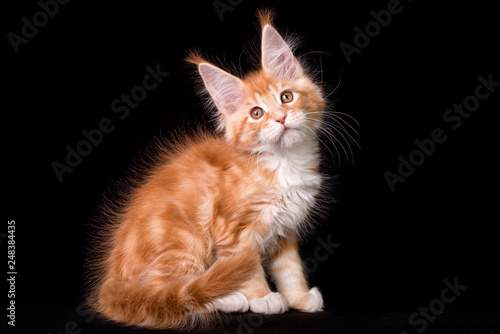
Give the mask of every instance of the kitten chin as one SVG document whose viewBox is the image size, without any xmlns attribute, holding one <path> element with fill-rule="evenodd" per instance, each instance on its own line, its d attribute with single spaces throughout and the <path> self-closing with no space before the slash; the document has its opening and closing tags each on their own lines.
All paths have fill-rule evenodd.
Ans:
<svg viewBox="0 0 500 334">
<path fill-rule="evenodd" d="M 306 134 L 302 131 L 300 129 L 289 127 L 290 128 L 285 128 L 279 138 L 277 144 L 282 147 L 284 148 L 288 148 L 296 146 L 303 142 L 306 138 Z"/>
</svg>

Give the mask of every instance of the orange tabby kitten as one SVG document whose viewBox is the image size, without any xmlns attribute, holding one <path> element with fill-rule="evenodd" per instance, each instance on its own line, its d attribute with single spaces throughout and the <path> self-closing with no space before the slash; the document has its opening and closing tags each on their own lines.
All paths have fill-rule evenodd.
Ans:
<svg viewBox="0 0 500 334">
<path fill-rule="evenodd" d="M 217 312 L 253 312 L 265 314 L 283 313 L 291 308 L 306 312 L 322 311 L 323 299 L 319 290 L 308 286 L 298 252 L 298 238 L 307 227 L 309 214 L 316 204 L 323 178 L 319 171 L 320 155 L 317 131 L 322 127 L 326 104 L 320 88 L 310 79 L 286 42 L 271 25 L 270 12 L 259 13 L 262 31 L 261 69 L 241 79 L 211 64 L 196 53 L 191 54 L 189 62 L 196 64 L 205 86 L 217 111 L 218 123 L 223 136 L 204 134 L 189 139 L 161 157 L 162 161 L 130 195 L 120 211 L 116 213 L 104 243 L 107 248 L 100 260 L 89 303 L 98 312 L 108 319 L 127 324 L 159 328 L 181 328 L 208 323 Z M 266 280 L 266 270 L 280 292 L 271 291 Z"/>
</svg>

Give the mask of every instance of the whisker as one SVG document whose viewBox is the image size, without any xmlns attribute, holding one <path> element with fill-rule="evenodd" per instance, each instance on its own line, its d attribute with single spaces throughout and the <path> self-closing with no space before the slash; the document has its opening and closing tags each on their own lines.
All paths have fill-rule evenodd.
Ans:
<svg viewBox="0 0 500 334">
<path fill-rule="evenodd" d="M 336 115 L 340 115 L 345 116 L 349 118 L 356 123 L 357 126 L 360 126 L 359 122 L 352 116 L 348 114 L 342 112 L 336 111 L 331 112 Z"/>
<path fill-rule="evenodd" d="M 357 142 L 354 138 L 349 132 L 343 125 L 343 124 L 339 122 L 339 120 L 342 121 L 359 137 L 359 135 L 357 131 L 348 123 L 344 120 L 340 118 L 332 119 L 332 121 L 334 121 L 336 125 L 340 126 L 344 132 L 349 138 L 350 140 L 358 146 L 358 148 L 360 148 L 359 144 Z"/>
<path fill-rule="evenodd" d="M 341 156 L 343 156 L 354 164 L 354 153 L 352 147 L 353 143 L 357 148 L 361 148 L 356 138 L 360 136 L 356 128 L 359 127 L 359 123 L 351 115 L 333 110 L 328 111 L 311 111 L 304 115 L 306 120 L 312 125 L 311 130 L 314 134 L 322 146 L 326 148 L 334 159 L 339 158 L 339 164 L 341 160 Z M 319 122 L 317 118 L 313 117 L 314 114 L 319 114 L 322 116 Z M 329 144 L 322 138 L 326 138 L 331 144 Z"/>
<path fill-rule="evenodd" d="M 328 145 L 327 146 L 324 142 L 316 132 L 312 131 L 312 132 L 316 137 L 321 144 L 328 150 L 334 160 L 336 155 L 332 152 Z M 335 145 L 334 147 L 335 152 L 336 150 L 337 156 L 338 154 L 338 150 L 337 152 Z"/>
<path fill-rule="evenodd" d="M 342 67 L 340 67 L 339 74 L 339 82 L 338 82 L 336 87 L 329 93 L 325 96 L 324 95 L 324 99 L 326 99 L 331 95 L 335 93 L 339 87 L 341 83 Z"/>
<path fill-rule="evenodd" d="M 347 158 L 348 160 L 349 158 L 347 152 L 344 145 L 341 142 L 335 135 L 333 132 L 334 131 L 326 131 L 326 129 L 320 129 L 320 133 L 321 132 L 327 136 L 334 146 L 335 148 L 337 143 L 339 144 Z M 344 136 L 342 135 L 341 131 L 337 131 L 338 134 L 343 138 L 347 145 L 348 145 L 348 143 Z M 339 156 L 340 158 L 340 153 Z"/>
<path fill-rule="evenodd" d="M 345 155 L 349 159 L 347 152 L 342 144 L 336 137 L 334 133 L 330 129 L 322 127 L 315 125 L 315 129 L 322 135 L 328 139 L 333 145 L 333 147 L 335 154 L 330 150 L 329 146 L 325 144 L 325 143 L 317 133 L 314 133 L 320 142 L 329 150 L 332 155 L 332 156 L 335 160 L 335 156 L 337 156 L 340 158 L 341 155 L 337 147 L 336 143 L 340 143 L 339 144 L 343 150 Z M 345 136 L 344 139 L 345 141 Z"/>
</svg>

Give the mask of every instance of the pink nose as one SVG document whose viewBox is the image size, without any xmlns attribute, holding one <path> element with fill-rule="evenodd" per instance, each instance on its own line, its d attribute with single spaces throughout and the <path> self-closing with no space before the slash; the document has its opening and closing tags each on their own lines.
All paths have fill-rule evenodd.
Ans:
<svg viewBox="0 0 500 334">
<path fill-rule="evenodd" d="M 276 122 L 278 122 L 283 125 L 285 124 L 285 122 L 286 116 L 285 116 L 280 119 L 276 120 Z"/>
</svg>

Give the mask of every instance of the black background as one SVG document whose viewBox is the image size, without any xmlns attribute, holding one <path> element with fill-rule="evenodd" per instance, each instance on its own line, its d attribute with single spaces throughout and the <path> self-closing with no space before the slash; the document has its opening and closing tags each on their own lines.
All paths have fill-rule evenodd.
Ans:
<svg viewBox="0 0 500 334">
<path fill-rule="evenodd" d="M 461 2 L 401 1 L 402 11 L 348 62 L 338 45 L 343 42 L 354 45 L 355 27 L 363 28 L 373 18 L 369 11 L 386 9 L 389 1 L 281 2 L 244 1 L 219 16 L 211 2 L 103 2 L 72 1 L 59 7 L 59 12 L 15 53 L 6 35 L 10 32 L 21 34 L 23 15 L 30 20 L 41 7 L 36 1 L 17 2 L 4 9 L 3 76 L 4 196 L 2 233 L 7 232 L 7 220 L 16 220 L 16 297 L 18 330 L 30 327 L 32 333 L 62 332 L 69 321 L 85 324 L 86 317 L 76 312 L 82 297 L 83 266 L 91 218 L 104 194 L 156 136 L 178 129 L 189 129 L 209 119 L 195 91 L 193 69 L 182 61 L 189 49 L 197 48 L 219 60 L 218 65 L 252 67 L 247 54 L 258 54 L 259 32 L 255 11 L 264 6 L 276 8 L 276 29 L 303 37 L 297 55 L 308 53 L 306 59 L 313 69 L 322 70 L 321 77 L 329 93 L 339 86 L 329 97 L 337 111 L 351 115 L 359 122 L 359 149 L 354 146 L 351 160 L 340 150 L 340 156 L 332 156 L 325 150 L 329 173 L 339 178 L 333 190 L 336 202 L 301 249 L 304 258 L 313 257 L 319 237 L 341 245 L 309 274 L 310 283 L 323 290 L 327 312 L 315 321 L 330 321 L 340 314 L 348 314 L 351 322 L 370 322 L 363 332 L 378 332 L 381 318 L 362 318 L 360 314 L 409 310 L 396 319 L 398 330 L 416 331 L 408 326 L 407 316 L 440 296 L 446 278 L 468 287 L 445 311 L 443 317 L 453 324 L 445 315 L 452 311 L 489 312 L 498 308 L 500 293 L 498 225 L 498 135 L 499 87 L 455 131 L 442 119 L 445 111 L 474 93 L 480 76 L 500 81 L 499 23 L 497 10 L 487 2 Z M 84 137 L 81 130 L 96 128 L 103 118 L 111 119 L 116 128 L 59 183 L 51 165 L 55 160 L 64 163 L 67 145 L 74 148 Z M 434 128 L 442 128 L 448 138 L 392 192 L 383 176 L 386 171 L 397 173 L 400 155 L 407 158 L 417 147 L 413 141 L 429 138 Z M 157 66 L 170 75 L 121 121 L 109 106 L 113 101 L 142 83 L 146 66 Z M 303 316 L 292 312 L 286 319 L 308 321 Z M 2 250 L 6 253 L 6 238 L 2 238 Z M 82 326 L 82 332 L 99 332 Z M 439 326 L 439 319 L 428 327 Z"/>
</svg>

